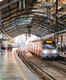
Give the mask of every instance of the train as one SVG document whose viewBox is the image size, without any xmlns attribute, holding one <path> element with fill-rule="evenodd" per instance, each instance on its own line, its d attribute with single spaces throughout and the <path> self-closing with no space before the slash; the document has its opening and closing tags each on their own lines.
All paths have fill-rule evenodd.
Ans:
<svg viewBox="0 0 66 80">
<path fill-rule="evenodd" d="M 43 41 L 35 42 L 30 42 L 28 45 L 28 49 L 26 49 L 34 55 L 39 56 L 43 58 L 55 58 L 59 56 L 59 52 L 55 41 L 51 40 L 47 40 Z"/>
<path fill-rule="evenodd" d="M 23 49 L 18 48 L 15 50 L 14 48 L 13 52 L 16 52 L 17 54 L 17 52 L 21 54 L 21 53 L 24 54 L 26 54 L 22 52 L 26 52 L 27 52 L 28 55 L 28 51 L 30 53 L 33 55 L 40 56 L 38 57 L 45 58 L 55 58 L 59 56 L 59 52 L 55 41 L 51 40 L 43 40 L 41 41 L 31 41 L 26 45 L 27 47 L 25 49 L 21 48 Z M 23 51 L 23 50 L 24 50 L 25 51 Z"/>
</svg>

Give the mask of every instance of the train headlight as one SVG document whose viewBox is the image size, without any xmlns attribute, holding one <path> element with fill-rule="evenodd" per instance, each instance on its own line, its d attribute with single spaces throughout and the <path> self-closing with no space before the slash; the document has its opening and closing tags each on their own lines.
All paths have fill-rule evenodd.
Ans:
<svg viewBox="0 0 66 80">
<path fill-rule="evenodd" d="M 57 53 L 57 50 L 53 50 L 53 53 Z"/>
<path fill-rule="evenodd" d="M 43 53 L 47 54 L 48 52 L 48 50 L 43 50 Z"/>
</svg>

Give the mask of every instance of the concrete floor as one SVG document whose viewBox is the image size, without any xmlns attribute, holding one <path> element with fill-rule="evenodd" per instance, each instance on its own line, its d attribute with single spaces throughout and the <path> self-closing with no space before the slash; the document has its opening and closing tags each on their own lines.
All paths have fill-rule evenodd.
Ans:
<svg viewBox="0 0 66 80">
<path fill-rule="evenodd" d="M 0 80 L 39 80 L 38 76 L 32 73 L 24 64 L 25 63 L 22 63 L 18 62 L 15 56 L 9 53 L 8 55 L 8 53 L 4 53 L 4 55 L 0 55 Z M 19 64 L 20 64 L 20 65 L 19 66 Z"/>
</svg>

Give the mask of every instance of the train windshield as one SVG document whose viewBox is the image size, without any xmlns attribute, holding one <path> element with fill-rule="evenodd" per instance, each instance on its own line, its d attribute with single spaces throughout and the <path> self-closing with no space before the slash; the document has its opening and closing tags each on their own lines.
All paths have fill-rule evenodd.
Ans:
<svg viewBox="0 0 66 80">
<path fill-rule="evenodd" d="M 55 49 L 56 47 L 56 43 L 53 41 L 47 41 L 43 42 L 43 48 L 46 49 Z"/>
<path fill-rule="evenodd" d="M 43 48 L 48 49 L 55 49 L 56 47 L 52 45 L 48 44 L 43 45 Z"/>
</svg>

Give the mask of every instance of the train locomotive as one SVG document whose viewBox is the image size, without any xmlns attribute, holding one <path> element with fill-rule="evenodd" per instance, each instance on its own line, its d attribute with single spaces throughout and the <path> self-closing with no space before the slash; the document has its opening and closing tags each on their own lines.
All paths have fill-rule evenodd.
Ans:
<svg viewBox="0 0 66 80">
<path fill-rule="evenodd" d="M 43 48 L 42 52 L 41 57 L 46 58 L 55 58 L 59 56 L 59 52 L 57 47 L 55 41 L 49 40 L 45 40 L 47 41 L 43 41 Z"/>
</svg>

